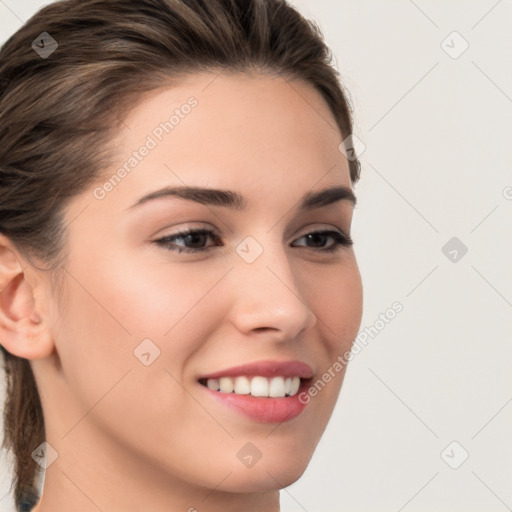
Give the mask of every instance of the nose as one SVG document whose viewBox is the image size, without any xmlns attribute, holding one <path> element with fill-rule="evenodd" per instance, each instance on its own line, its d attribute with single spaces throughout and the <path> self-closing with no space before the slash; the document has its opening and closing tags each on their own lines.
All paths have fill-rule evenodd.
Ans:
<svg viewBox="0 0 512 512">
<path fill-rule="evenodd" d="M 272 246 L 268 245 L 256 260 L 250 263 L 241 258 L 236 261 L 235 268 L 230 274 L 231 284 L 233 288 L 233 305 L 231 313 L 232 320 L 239 331 L 247 335 L 251 335 L 255 332 L 269 331 L 275 341 L 284 341 L 297 338 L 302 332 L 308 330 L 316 324 L 317 319 L 315 314 L 308 303 L 297 274 L 290 263 L 289 256 L 282 245 L 277 243 Z"/>
</svg>

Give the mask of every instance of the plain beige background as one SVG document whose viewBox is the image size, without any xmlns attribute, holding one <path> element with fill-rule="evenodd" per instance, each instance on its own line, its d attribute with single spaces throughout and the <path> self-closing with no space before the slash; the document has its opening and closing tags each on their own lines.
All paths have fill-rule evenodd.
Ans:
<svg viewBox="0 0 512 512">
<path fill-rule="evenodd" d="M 293 0 L 293 4 L 322 27 L 354 105 L 363 172 L 356 190 L 359 200 L 354 221 L 354 240 L 364 284 L 364 314 L 361 329 L 369 341 L 352 360 L 333 418 L 303 478 L 282 492 L 282 512 L 476 511 L 499 512 L 512 508 L 512 443 L 510 434 L 512 423 L 512 321 L 512 170 L 512 69 L 511 0 L 385 0 Z M 47 1 L 0 0 L 0 38 L 2 42 Z M 14 511 L 9 491 L 8 459 L 2 458 L 0 468 L 0 512 Z M 380 317 L 398 300 L 404 309 L 384 325 Z"/>
</svg>

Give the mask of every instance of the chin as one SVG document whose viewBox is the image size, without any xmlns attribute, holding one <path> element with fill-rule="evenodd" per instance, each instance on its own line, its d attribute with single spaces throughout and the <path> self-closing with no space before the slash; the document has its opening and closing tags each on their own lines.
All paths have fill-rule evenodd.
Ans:
<svg viewBox="0 0 512 512">
<path fill-rule="evenodd" d="M 295 456 L 290 458 L 283 456 L 279 458 L 277 454 L 270 457 L 268 457 L 266 463 L 263 456 L 252 468 L 248 468 L 241 466 L 236 468 L 226 481 L 222 487 L 226 492 L 243 493 L 274 491 L 279 490 L 292 484 L 298 480 L 304 473 L 311 458 L 311 454 L 307 457 L 299 457 Z"/>
</svg>

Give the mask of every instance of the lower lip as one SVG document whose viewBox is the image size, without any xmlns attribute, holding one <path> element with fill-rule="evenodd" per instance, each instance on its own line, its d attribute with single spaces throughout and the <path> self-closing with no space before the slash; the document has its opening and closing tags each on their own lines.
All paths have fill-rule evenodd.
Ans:
<svg viewBox="0 0 512 512">
<path fill-rule="evenodd" d="M 277 398 L 263 397 L 255 397 L 251 395 L 240 395 L 233 393 L 225 393 L 211 390 L 205 386 L 199 385 L 214 398 L 220 401 L 226 406 L 243 414 L 253 420 L 265 423 L 280 423 L 288 421 L 300 415 L 307 404 L 299 402 L 299 396 L 302 391 L 307 388 L 305 381 L 301 381 L 301 385 L 296 395 L 288 397 Z"/>
</svg>

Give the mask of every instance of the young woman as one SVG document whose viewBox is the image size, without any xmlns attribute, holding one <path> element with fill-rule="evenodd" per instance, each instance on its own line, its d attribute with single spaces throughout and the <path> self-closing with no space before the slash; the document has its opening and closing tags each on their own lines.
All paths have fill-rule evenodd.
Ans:
<svg viewBox="0 0 512 512">
<path fill-rule="evenodd" d="M 344 142 L 352 133 L 351 112 L 319 30 L 283 0 L 67 0 L 46 6 L 5 43 L 0 52 L 0 334 L 7 384 L 4 445 L 14 454 L 14 493 L 18 510 L 58 511 L 279 511 L 279 490 L 301 477 L 333 411 L 343 380 L 346 357 L 361 325 L 362 287 L 350 233 L 360 164 Z M 44 474 L 42 496 L 36 482 Z"/>
</svg>

